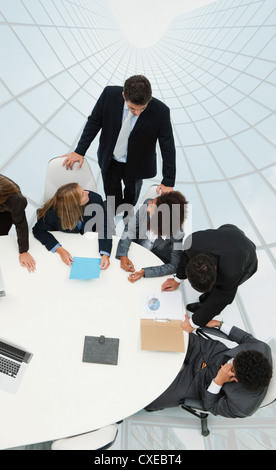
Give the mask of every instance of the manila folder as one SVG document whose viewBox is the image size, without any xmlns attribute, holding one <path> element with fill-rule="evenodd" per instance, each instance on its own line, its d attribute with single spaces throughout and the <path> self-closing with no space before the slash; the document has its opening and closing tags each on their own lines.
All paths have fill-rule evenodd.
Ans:
<svg viewBox="0 0 276 470">
<path fill-rule="evenodd" d="M 185 352 L 184 337 L 183 330 L 181 326 L 182 320 L 168 320 L 164 321 L 148 319 L 141 319 L 141 350 L 165 351 L 180 352 Z"/>
</svg>

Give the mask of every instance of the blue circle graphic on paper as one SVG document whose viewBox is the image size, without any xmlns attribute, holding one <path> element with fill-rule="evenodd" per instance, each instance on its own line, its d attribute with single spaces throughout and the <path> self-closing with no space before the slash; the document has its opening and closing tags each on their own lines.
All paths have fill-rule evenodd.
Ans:
<svg viewBox="0 0 276 470">
<path fill-rule="evenodd" d="M 148 305 L 149 309 L 155 311 L 159 309 L 160 307 L 160 301 L 156 298 L 151 298 L 148 303 Z"/>
</svg>

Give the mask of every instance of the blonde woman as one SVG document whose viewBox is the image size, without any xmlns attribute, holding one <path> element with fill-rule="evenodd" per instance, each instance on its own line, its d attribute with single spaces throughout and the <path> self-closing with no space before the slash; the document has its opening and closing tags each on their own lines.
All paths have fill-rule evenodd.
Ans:
<svg viewBox="0 0 276 470">
<path fill-rule="evenodd" d="M 0 235 L 8 235 L 8 234 L 13 224 L 15 226 L 17 234 L 17 239 L 19 251 L 19 261 L 22 266 L 27 268 L 29 272 L 35 271 L 35 261 L 28 251 L 29 249 L 29 231 L 25 213 L 25 209 L 27 205 L 27 199 L 22 194 L 18 185 L 8 178 L 3 175 L 0 175 Z"/>
<path fill-rule="evenodd" d="M 99 250 L 101 257 L 101 261 L 100 265 L 101 269 L 107 269 L 110 263 L 109 258 L 112 247 L 112 236 L 108 238 L 106 213 L 101 196 L 95 192 L 84 190 L 81 186 L 76 183 L 70 183 L 60 187 L 52 198 L 46 202 L 44 206 L 38 210 L 38 220 L 33 229 L 34 236 L 50 251 L 58 253 L 65 264 L 72 266 L 73 258 L 69 252 L 60 245 L 58 241 L 50 231 L 58 231 L 83 234 L 87 230 L 96 231 L 96 223 L 92 227 L 92 222 L 98 207 L 103 215 L 101 227 L 101 232 L 99 235 Z M 85 209 L 89 205 L 91 205 L 91 214 L 86 216 Z"/>
</svg>

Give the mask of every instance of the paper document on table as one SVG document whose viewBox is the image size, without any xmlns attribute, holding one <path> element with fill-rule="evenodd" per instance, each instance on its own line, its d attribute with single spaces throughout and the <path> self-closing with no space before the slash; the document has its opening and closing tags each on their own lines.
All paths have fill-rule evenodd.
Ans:
<svg viewBox="0 0 276 470">
<path fill-rule="evenodd" d="M 101 259 L 99 258 L 91 258 L 77 257 L 73 257 L 74 260 L 71 267 L 70 278 L 71 279 L 90 279 L 99 278 L 101 269 L 100 266 Z"/>
<path fill-rule="evenodd" d="M 183 304 L 182 300 L 182 296 L 180 291 L 174 292 L 152 292 L 149 291 L 145 292 L 140 292 L 141 319 L 164 320 L 184 320 Z"/>
<path fill-rule="evenodd" d="M 147 350 L 160 351 L 183 352 L 185 351 L 184 337 L 181 325 L 184 319 L 183 306 L 181 292 L 143 292 L 140 294 L 141 310 L 141 317 L 140 321 L 141 329 L 141 350 Z"/>
</svg>

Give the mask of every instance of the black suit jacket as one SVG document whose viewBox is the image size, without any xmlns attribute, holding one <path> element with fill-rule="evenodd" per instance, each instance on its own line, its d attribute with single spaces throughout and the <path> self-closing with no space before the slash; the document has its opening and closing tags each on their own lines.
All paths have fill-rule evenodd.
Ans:
<svg viewBox="0 0 276 470">
<path fill-rule="evenodd" d="M 153 97 L 146 109 L 140 115 L 130 135 L 128 143 L 128 151 L 126 167 L 126 177 L 136 179 L 153 178 L 156 174 L 156 143 L 159 141 L 163 162 L 163 178 L 162 183 L 166 186 L 174 187 L 175 181 L 175 148 L 174 141 L 170 119 L 170 112 L 168 106 Z M 112 159 L 114 149 L 121 127 L 124 102 L 122 94 L 123 88 L 118 86 L 109 86 L 104 89 L 88 119 L 75 152 L 84 156 L 91 143 L 99 131 L 101 130 L 98 152 L 98 160 L 103 176 L 106 172 Z"/>
<path fill-rule="evenodd" d="M 50 208 L 47 212 L 44 217 L 39 219 L 33 228 L 33 234 L 50 252 L 58 243 L 58 241 L 50 231 L 60 231 L 70 233 L 78 233 L 82 234 L 88 231 L 97 231 L 99 234 L 99 250 L 110 254 L 112 247 L 112 235 L 108 229 L 106 211 L 101 196 L 95 192 L 89 191 L 89 201 L 86 206 L 81 229 L 79 229 L 77 225 L 73 230 L 64 230 L 61 226 L 61 222 L 54 208 Z M 96 225 L 95 221 L 99 218 L 101 223 Z M 103 221 L 101 215 L 102 213 L 104 216 Z"/>
<path fill-rule="evenodd" d="M 15 225 L 19 250 L 19 253 L 26 253 L 29 249 L 29 231 L 25 211 L 27 204 L 27 199 L 19 192 L 13 194 L 6 200 L 4 204 L 0 205 L 0 220 L 1 218 L 1 214 L 6 212 L 10 214 L 10 219 L 11 223 Z M 9 180 L 13 183 L 20 189 L 18 185 L 11 180 Z M 8 227 L 7 234 L 8 232 L 10 227 Z"/>
<path fill-rule="evenodd" d="M 186 266 L 191 258 L 200 253 L 206 253 L 210 254 L 214 257 L 217 264 L 217 279 L 213 288 L 207 297 L 201 304 L 199 308 L 192 316 L 192 321 L 199 326 L 203 326 L 215 316 L 219 314 L 225 307 L 233 301 L 239 286 L 253 275 L 257 269 L 257 263 L 256 248 L 253 242 L 237 227 L 228 223 L 216 229 L 195 232 L 185 240 L 183 254 L 177 270 L 176 275 L 179 279 L 186 279 L 187 277 L 185 272 Z"/>
</svg>

